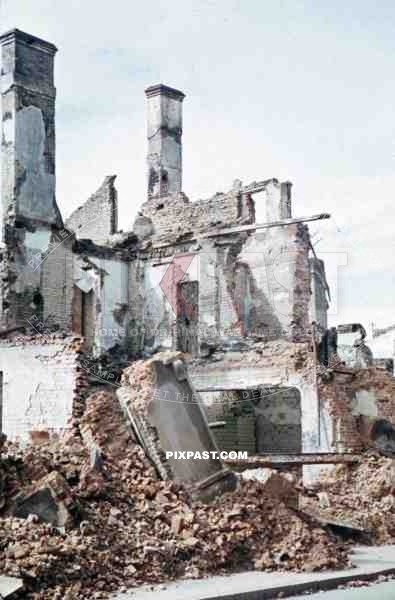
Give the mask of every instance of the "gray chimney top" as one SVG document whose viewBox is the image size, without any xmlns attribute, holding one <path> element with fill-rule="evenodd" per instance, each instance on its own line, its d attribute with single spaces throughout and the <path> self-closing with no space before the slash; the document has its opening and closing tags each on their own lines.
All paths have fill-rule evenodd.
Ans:
<svg viewBox="0 0 395 600">
<path fill-rule="evenodd" d="M 163 84 L 157 84 L 147 88 L 145 91 L 146 96 L 148 98 L 160 95 L 169 97 L 178 100 L 182 101 L 185 97 L 184 93 L 174 88 L 167 86 Z"/>
<path fill-rule="evenodd" d="M 53 55 L 57 52 L 57 47 L 53 44 L 35 36 L 27 33 L 15 28 L 4 33 L 0 37 L 0 45 L 4 45 L 10 42 L 15 41 L 19 41 L 31 46 L 36 47 L 49 53 Z"/>
</svg>

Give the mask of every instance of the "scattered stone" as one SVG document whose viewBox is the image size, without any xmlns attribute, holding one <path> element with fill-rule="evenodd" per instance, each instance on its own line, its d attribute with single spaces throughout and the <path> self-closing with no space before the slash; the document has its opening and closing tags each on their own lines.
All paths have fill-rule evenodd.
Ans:
<svg viewBox="0 0 395 600">
<path fill-rule="evenodd" d="M 395 540 L 395 516 L 394 459 L 382 457 L 378 454 L 369 453 L 356 465 L 339 465 L 322 476 L 315 498 L 304 494 L 300 505 L 309 512 L 313 512 L 321 516 L 323 520 L 343 523 L 352 528 L 369 532 L 372 543 L 381 544 L 393 544 Z M 329 506 L 325 507 L 320 504 L 319 497 L 324 493 L 328 499 Z"/>
<path fill-rule="evenodd" d="M 259 469 L 246 470 L 242 474 L 242 478 L 248 480 L 253 480 L 255 479 L 262 484 L 262 493 L 265 493 L 269 497 L 278 499 L 291 508 L 298 508 L 298 491 L 295 486 L 295 482 L 291 475 L 279 473 L 278 471 L 268 468 L 261 468 Z M 260 472 L 257 474 L 254 472 L 256 471 Z"/>
<path fill-rule="evenodd" d="M 56 527 L 71 527 L 74 520 L 71 511 L 76 509 L 75 501 L 73 500 L 70 488 L 64 478 L 58 472 L 53 472 L 48 475 L 32 486 L 31 490 L 16 497 L 13 511 L 13 516 L 20 518 L 26 518 L 30 523 L 32 520 L 32 515 L 36 515 L 38 519 L 44 522 L 50 523 Z"/>
<path fill-rule="evenodd" d="M 30 446 L 24 450 L 14 449 L 14 458 L 3 464 L 6 494 L 6 508 L 0 521 L 0 571 L 5 575 L 23 579 L 27 600 L 77 600 L 106 599 L 113 592 L 143 584 L 152 585 L 180 578 L 194 578 L 253 569 L 305 571 L 342 568 L 349 564 L 347 547 L 284 503 L 281 490 L 290 489 L 290 481 L 278 482 L 272 473 L 266 483 L 242 480 L 237 490 L 224 494 L 209 504 L 194 501 L 185 487 L 172 481 L 160 481 L 152 465 L 126 425 L 119 403 L 112 394 L 100 391 L 87 398 L 85 412 L 65 436 L 39 446 Z M 60 529 L 31 515 L 40 515 L 37 506 L 26 508 L 23 519 L 7 516 L 15 502 L 16 490 L 26 501 L 42 490 L 49 490 L 56 509 L 60 500 L 70 512 L 78 505 L 78 517 L 69 528 Z M 91 465 L 90 456 L 92 445 L 100 449 L 103 463 L 100 472 Z M 270 489 L 277 493 L 273 498 Z"/>
</svg>

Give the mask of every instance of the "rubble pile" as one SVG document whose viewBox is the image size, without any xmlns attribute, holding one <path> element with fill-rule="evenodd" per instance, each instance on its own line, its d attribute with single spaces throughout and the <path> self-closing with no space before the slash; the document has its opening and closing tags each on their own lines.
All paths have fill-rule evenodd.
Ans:
<svg viewBox="0 0 395 600">
<path fill-rule="evenodd" d="M 274 570 L 318 570 L 345 566 L 348 562 L 347 550 L 326 532 L 275 498 L 265 495 L 263 485 L 257 481 L 241 481 L 238 489 L 219 498 L 210 504 L 195 503 L 180 485 L 159 480 L 141 448 L 135 441 L 124 420 L 116 399 L 109 392 L 94 393 L 88 400 L 85 414 L 64 438 L 36 446 L 30 446 L 15 457 L 9 481 L 4 477 L 8 493 L 0 524 L 0 573 L 23 578 L 30 600 L 70 600 L 107 598 L 110 592 L 144 583 L 155 583 L 182 577 L 196 577 L 252 568 Z M 64 527 L 56 527 L 50 523 L 43 523 L 34 512 L 25 518 L 17 518 L 13 515 L 22 498 L 26 502 L 31 496 L 32 490 L 41 491 L 48 483 L 61 482 L 60 489 L 56 488 L 51 497 L 62 497 L 65 509 L 70 510 L 71 521 L 66 518 Z M 24 488 L 16 492 L 14 483 L 25 478 Z"/>
<path fill-rule="evenodd" d="M 395 543 L 395 461 L 390 458 L 383 457 L 378 454 L 369 453 L 364 456 L 358 465 L 340 465 L 320 478 L 318 497 L 314 499 L 305 497 L 302 501 L 303 506 L 308 506 L 315 512 L 325 517 L 341 520 L 364 530 L 370 534 L 372 541 L 378 544 Z"/>
</svg>

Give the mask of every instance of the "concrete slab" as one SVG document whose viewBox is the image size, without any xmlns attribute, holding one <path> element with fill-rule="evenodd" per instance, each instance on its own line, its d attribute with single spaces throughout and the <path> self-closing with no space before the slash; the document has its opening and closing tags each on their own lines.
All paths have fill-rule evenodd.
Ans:
<svg viewBox="0 0 395 600">
<path fill-rule="evenodd" d="M 269 573 L 254 571 L 231 575 L 198 580 L 187 580 L 173 583 L 163 586 L 137 588 L 129 592 L 113 596 L 113 600 L 243 600 L 266 600 L 277 597 L 280 592 L 285 598 L 309 590 L 326 590 L 331 589 L 355 579 L 373 579 L 379 575 L 395 573 L 395 545 L 376 547 L 356 547 L 353 552 L 353 560 L 354 568 L 340 571 L 330 571 L 315 573 Z"/>
<path fill-rule="evenodd" d="M 21 579 L 4 576 L 0 576 L 0 598 L 3 599 L 11 598 L 13 594 L 23 589 L 23 583 Z"/>
</svg>

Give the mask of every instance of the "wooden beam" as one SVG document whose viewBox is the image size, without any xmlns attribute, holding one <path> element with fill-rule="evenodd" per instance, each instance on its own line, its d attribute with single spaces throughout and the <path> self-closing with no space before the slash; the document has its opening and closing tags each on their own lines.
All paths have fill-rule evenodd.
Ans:
<svg viewBox="0 0 395 600">
<path fill-rule="evenodd" d="M 252 231 L 277 227 L 289 226 L 294 224 L 315 221 L 324 219 L 328 219 L 332 216 L 327 213 L 320 213 L 320 214 L 304 217 L 284 219 L 282 220 L 259 224 L 257 223 L 222 229 L 217 230 L 198 236 L 204 239 L 224 235 L 248 231 Z"/>
<path fill-rule="evenodd" d="M 245 459 L 232 459 L 228 458 L 223 461 L 229 466 L 246 468 L 271 467 L 299 465 L 330 464 L 355 463 L 359 463 L 361 458 L 359 455 L 351 454 L 312 453 L 308 454 L 291 454 L 287 455 L 283 454 L 263 455 L 250 456 Z"/>
</svg>

